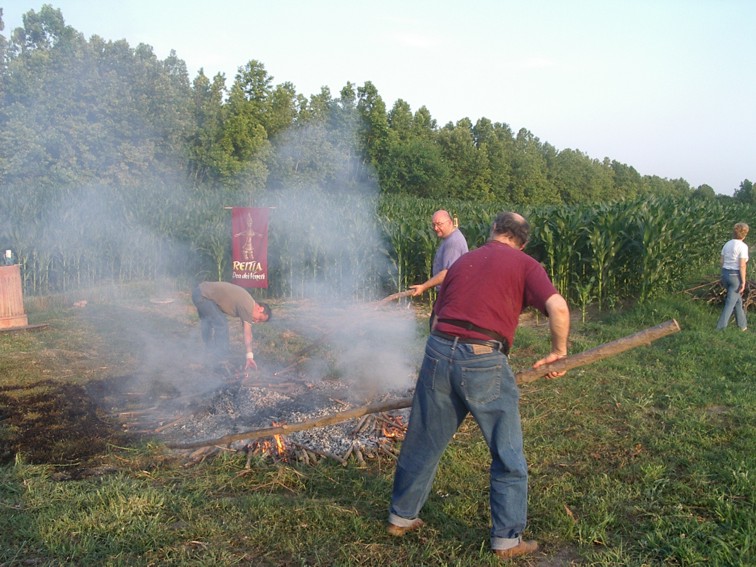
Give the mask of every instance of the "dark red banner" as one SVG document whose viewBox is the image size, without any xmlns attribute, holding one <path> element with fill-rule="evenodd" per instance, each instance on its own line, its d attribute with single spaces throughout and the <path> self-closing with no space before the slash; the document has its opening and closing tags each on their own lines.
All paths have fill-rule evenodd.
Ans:
<svg viewBox="0 0 756 567">
<path fill-rule="evenodd" d="M 246 208 L 238 207 L 232 209 L 232 282 L 242 287 L 251 288 L 268 288 L 268 266 L 267 257 L 269 208 Z"/>
</svg>

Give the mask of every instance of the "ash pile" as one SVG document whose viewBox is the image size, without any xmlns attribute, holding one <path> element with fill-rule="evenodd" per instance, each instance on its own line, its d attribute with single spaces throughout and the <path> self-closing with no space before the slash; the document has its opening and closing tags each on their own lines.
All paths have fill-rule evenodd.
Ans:
<svg viewBox="0 0 756 567">
<path fill-rule="evenodd" d="M 423 348 L 418 342 L 414 315 L 411 311 L 371 305 L 331 305 L 314 308 L 308 303 L 290 304 L 291 314 L 283 313 L 278 323 L 256 327 L 256 339 L 261 347 L 270 349 L 259 353 L 259 369 L 247 375 L 239 369 L 228 371 L 223 384 L 191 400 L 191 411 L 182 410 L 180 415 L 154 429 L 173 448 L 192 446 L 197 449 L 189 460 L 201 459 L 218 451 L 236 451 L 278 459 L 310 462 L 329 457 L 345 464 L 352 458 L 358 462 L 377 454 L 395 454 L 396 439 L 402 439 L 409 415 L 409 403 L 399 409 L 394 402 L 411 398 L 417 374 L 417 353 L 413 346 Z M 342 419 L 344 415 L 361 408 L 370 408 L 365 413 Z M 311 424 L 305 428 L 297 429 L 300 424 Z"/>
<path fill-rule="evenodd" d="M 248 463 L 254 455 L 277 461 L 294 461 L 314 464 L 323 459 L 332 459 L 346 465 L 351 459 L 360 464 L 378 454 L 396 456 L 395 442 L 403 437 L 409 415 L 409 408 L 380 411 L 342 420 L 341 416 L 368 406 L 379 407 L 385 402 L 408 399 L 412 390 L 384 393 L 379 400 L 356 400 L 344 385 L 336 381 L 304 382 L 293 388 L 290 383 L 284 392 L 277 390 L 274 385 L 256 383 L 253 378 L 220 387 L 204 406 L 159 427 L 158 431 L 168 445 L 178 449 L 189 447 L 188 462 L 196 462 L 222 451 L 240 452 L 248 455 Z"/>
</svg>

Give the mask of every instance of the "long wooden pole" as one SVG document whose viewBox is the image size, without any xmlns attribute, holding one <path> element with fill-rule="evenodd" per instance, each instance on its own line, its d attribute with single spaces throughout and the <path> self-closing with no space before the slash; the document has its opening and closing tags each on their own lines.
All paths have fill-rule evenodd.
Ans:
<svg viewBox="0 0 756 567">
<path fill-rule="evenodd" d="M 550 372 L 563 372 L 607 358 L 637 347 L 649 344 L 653 341 L 663 337 L 680 331 L 680 327 L 676 320 L 673 319 L 659 325 L 643 330 L 631 335 L 598 346 L 583 352 L 570 356 L 547 365 L 542 366 L 537 369 L 528 369 L 517 374 L 516 379 L 518 384 L 528 383 L 534 381 Z"/>
<path fill-rule="evenodd" d="M 566 371 L 598 361 L 650 343 L 660 338 L 681 331 L 677 321 L 673 319 L 664 323 L 568 357 L 547 365 L 517 373 L 515 377 L 518 384 L 529 383 L 549 373 Z M 183 444 L 167 444 L 168 448 L 181 449 L 190 449 L 214 445 L 223 445 L 239 440 L 249 440 L 288 434 L 317 427 L 331 425 L 369 414 L 389 411 L 406 408 L 412 406 L 412 397 L 382 402 L 378 402 L 322 417 L 297 423 L 231 434 L 215 439 Z"/>
</svg>

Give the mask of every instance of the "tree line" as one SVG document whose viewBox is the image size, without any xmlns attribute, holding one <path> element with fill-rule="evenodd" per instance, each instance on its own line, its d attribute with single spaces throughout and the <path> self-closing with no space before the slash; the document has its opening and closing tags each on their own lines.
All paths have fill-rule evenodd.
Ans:
<svg viewBox="0 0 756 567">
<path fill-rule="evenodd" d="M 176 177 L 196 188 L 234 187 L 253 197 L 286 184 L 320 185 L 357 183 L 373 175 L 382 193 L 434 198 L 465 198 L 483 202 L 502 201 L 518 205 L 600 202 L 646 195 L 679 196 L 695 193 L 712 198 L 715 191 L 706 185 L 694 189 L 683 179 L 672 180 L 640 174 L 632 166 L 607 158 L 598 161 L 573 148 L 559 150 L 524 128 L 515 133 L 507 124 L 480 117 L 474 124 L 468 117 L 440 126 L 425 106 L 414 111 L 401 98 L 389 109 L 372 82 L 359 86 L 348 82 L 336 96 L 326 87 L 307 97 L 288 82 L 276 84 L 262 62 L 253 59 L 242 65 L 229 86 L 223 74 L 208 78 L 201 69 L 191 81 L 184 62 L 173 52 L 164 60 L 158 59 L 149 45 L 130 46 L 125 40 L 109 41 L 95 35 L 88 39 L 66 23 L 60 10 L 48 5 L 23 15 L 23 26 L 0 38 L 0 184 L 39 188 L 98 183 L 124 188 Z M 331 179 L 332 163 L 350 163 L 348 179 Z"/>
<path fill-rule="evenodd" d="M 60 10 L 47 5 L 23 15 L 23 26 L 0 35 L 0 248 L 14 248 L 23 265 L 25 291 L 38 294 L 75 289 L 103 282 L 176 277 L 227 279 L 230 244 L 227 206 L 276 206 L 270 235 L 273 294 L 289 296 L 307 295 L 313 279 L 324 277 L 345 294 L 363 299 L 377 287 L 394 288 L 425 280 L 436 241 L 426 222 L 435 207 L 454 208 L 475 243 L 485 238 L 492 214 L 506 206 L 527 212 L 544 225 L 535 232 L 532 251 L 571 294 L 604 302 L 621 295 L 606 276 L 606 261 L 596 268 L 587 263 L 600 241 L 588 230 L 610 202 L 611 226 L 648 224 L 646 217 L 625 218 L 646 199 L 671 199 L 677 202 L 756 203 L 753 185 L 746 179 L 732 197 L 717 196 L 709 185 L 693 189 L 686 181 L 640 175 L 633 167 L 607 158 L 598 161 L 576 150 L 559 150 L 523 129 L 515 134 L 508 125 L 483 118 L 439 125 L 424 106 L 414 112 L 401 98 L 388 110 L 375 85 L 347 83 L 335 97 L 327 88 L 307 97 L 289 83 L 275 84 L 262 62 L 253 59 L 241 66 L 229 87 L 222 73 L 210 78 L 201 69 L 191 81 L 184 63 L 174 52 L 161 61 L 147 44 L 131 47 L 125 40 L 109 41 L 95 35 L 88 39 L 66 23 Z M 572 239 L 585 249 L 580 258 L 556 248 Z M 618 242 L 644 241 L 625 231 L 601 237 Z M 626 278 L 620 285 L 642 297 L 652 292 Z M 730 219 L 719 207 L 716 219 Z M 688 217 L 669 204 L 664 209 Z"/>
</svg>

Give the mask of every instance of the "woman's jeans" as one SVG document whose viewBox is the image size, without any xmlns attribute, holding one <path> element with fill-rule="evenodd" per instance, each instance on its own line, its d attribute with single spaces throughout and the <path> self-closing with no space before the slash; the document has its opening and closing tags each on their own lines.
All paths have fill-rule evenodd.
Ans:
<svg viewBox="0 0 756 567">
<path fill-rule="evenodd" d="M 737 325 L 742 330 L 746 329 L 747 325 L 746 317 L 743 305 L 742 297 L 739 291 L 741 283 L 739 270 L 722 269 L 720 281 L 727 291 L 724 307 L 721 314 L 716 328 L 721 330 L 726 328 L 734 310 Z"/>
<path fill-rule="evenodd" d="M 192 296 L 192 300 L 197 309 L 200 320 L 200 325 L 202 340 L 209 349 L 214 357 L 219 360 L 227 358 L 230 351 L 228 322 L 226 316 L 216 303 L 202 296 L 200 288 L 196 287 L 193 291 Z"/>
<path fill-rule="evenodd" d="M 526 525 L 527 507 L 527 467 L 524 454 L 519 409 L 519 391 L 505 355 L 488 347 L 460 343 L 431 335 L 428 339 L 414 398 L 407 431 L 396 468 L 389 519 L 394 525 L 407 526 L 416 518 L 428 497 L 442 453 L 468 413 L 472 413 L 489 447 L 492 460 L 490 467 L 490 504 L 492 519 L 491 548 L 502 549 L 515 545 Z"/>
</svg>

